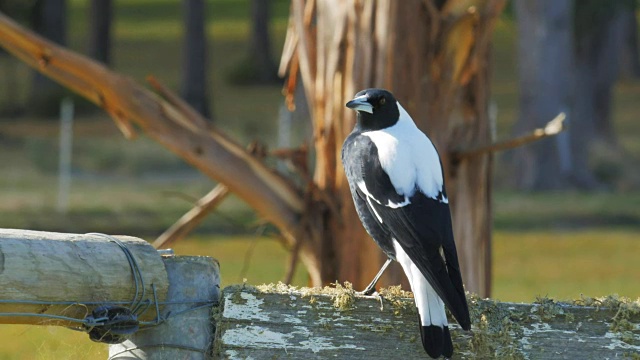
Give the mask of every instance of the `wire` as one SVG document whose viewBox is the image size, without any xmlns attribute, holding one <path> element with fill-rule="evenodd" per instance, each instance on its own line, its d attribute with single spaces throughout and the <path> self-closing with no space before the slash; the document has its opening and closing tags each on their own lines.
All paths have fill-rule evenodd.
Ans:
<svg viewBox="0 0 640 360">
<path fill-rule="evenodd" d="M 218 305 L 218 300 L 202 300 L 158 301 L 155 283 L 151 284 L 153 299 L 146 299 L 146 288 L 142 272 L 135 257 L 125 243 L 112 236 L 100 233 L 87 233 L 86 235 L 101 236 L 118 245 L 124 253 L 130 266 L 135 290 L 133 299 L 128 301 L 60 301 L 24 300 L 12 300 L 0 299 L 0 304 L 54 305 L 93 307 L 102 308 L 101 316 L 95 317 L 96 311 L 82 319 L 67 316 L 37 313 L 0 312 L 0 317 L 36 317 L 46 319 L 56 320 L 79 324 L 79 327 L 70 327 L 70 329 L 91 333 L 94 329 L 107 328 L 98 339 L 100 340 L 115 329 L 126 332 L 134 323 L 143 326 L 143 330 L 159 325 L 170 319 L 198 309 Z M 167 313 L 164 317 L 160 313 L 160 306 L 169 305 L 180 305 L 182 304 L 191 304 L 195 305 L 177 312 Z M 151 306 L 155 307 L 155 318 L 150 321 L 138 321 L 137 316 L 146 312 Z M 206 352 L 202 350 L 180 345 L 161 344 L 152 346 L 162 346 L 178 348 L 191 351 Z M 112 316 L 118 320 L 109 318 L 110 309 L 117 315 Z M 116 339 L 120 339 L 118 334 L 112 334 Z M 136 347 L 125 351 L 135 350 Z M 117 321 L 110 324 L 109 321 Z M 127 303 L 129 307 L 124 307 Z"/>
</svg>

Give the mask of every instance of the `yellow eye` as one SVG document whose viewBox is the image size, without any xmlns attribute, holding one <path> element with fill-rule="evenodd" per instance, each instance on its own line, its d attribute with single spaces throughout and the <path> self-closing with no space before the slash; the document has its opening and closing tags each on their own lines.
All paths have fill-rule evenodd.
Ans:
<svg viewBox="0 0 640 360">
<path fill-rule="evenodd" d="M 386 100 L 385 98 L 381 98 L 379 103 L 380 105 L 384 105 L 386 101 Z"/>
</svg>

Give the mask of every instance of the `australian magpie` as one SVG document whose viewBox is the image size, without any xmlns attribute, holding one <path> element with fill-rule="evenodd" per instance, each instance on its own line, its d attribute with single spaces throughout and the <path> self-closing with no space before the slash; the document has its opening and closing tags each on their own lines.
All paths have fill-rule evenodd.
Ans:
<svg viewBox="0 0 640 360">
<path fill-rule="evenodd" d="M 419 312 L 421 337 L 424 349 L 432 358 L 452 356 L 453 348 L 445 312 L 445 304 L 463 329 L 470 330 L 470 319 L 453 235 L 450 211 L 446 194 L 442 166 L 436 149 L 428 137 L 419 130 L 410 116 L 389 91 L 381 89 L 367 89 L 357 93 L 345 106 L 357 111 L 357 121 L 354 129 L 344 142 L 342 150 L 342 160 L 357 212 L 366 230 L 386 254 L 389 259 L 365 292 L 372 292 L 378 279 L 392 259 L 400 263 L 410 283 Z"/>
</svg>

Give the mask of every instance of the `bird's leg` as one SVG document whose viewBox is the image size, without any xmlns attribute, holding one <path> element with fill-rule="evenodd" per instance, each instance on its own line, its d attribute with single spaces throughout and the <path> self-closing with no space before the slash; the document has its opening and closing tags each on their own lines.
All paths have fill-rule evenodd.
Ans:
<svg viewBox="0 0 640 360">
<path fill-rule="evenodd" d="M 358 293 L 358 294 L 365 295 L 371 295 L 376 291 L 375 287 L 380 278 L 390 264 L 392 260 L 392 259 L 388 258 L 372 281 L 371 282 L 363 291 Z"/>
</svg>

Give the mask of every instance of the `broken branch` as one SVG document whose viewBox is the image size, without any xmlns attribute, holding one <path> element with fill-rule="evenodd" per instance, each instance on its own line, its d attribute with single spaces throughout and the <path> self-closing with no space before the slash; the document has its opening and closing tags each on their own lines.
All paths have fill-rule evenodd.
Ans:
<svg viewBox="0 0 640 360">
<path fill-rule="evenodd" d="M 222 184 L 218 184 L 217 186 L 197 202 L 195 206 L 185 214 L 175 223 L 155 240 L 152 244 L 156 249 L 167 248 L 172 244 L 186 236 L 214 209 L 225 199 L 229 192 L 228 188 Z"/>
<path fill-rule="evenodd" d="M 539 128 L 532 131 L 531 133 L 497 143 L 478 147 L 467 150 L 463 150 L 453 153 L 453 158 L 458 161 L 459 161 L 465 158 L 501 151 L 523 146 L 547 137 L 557 135 L 565 129 L 564 122 L 566 115 L 562 112 L 557 115 L 556 117 L 546 124 L 544 128 Z"/>
<path fill-rule="evenodd" d="M 161 98 L 128 77 L 115 73 L 99 63 L 48 41 L 25 29 L 0 12 L 0 45 L 8 51 L 42 73 L 101 107 L 113 116 L 117 124 L 135 124 L 150 137 L 163 145 L 208 176 L 223 184 L 245 201 L 263 217 L 278 227 L 289 242 L 293 243 L 294 234 L 298 233 L 298 220 L 304 208 L 304 202 L 298 189 L 277 174 L 239 145 L 217 131 L 205 131 L 190 117 L 190 113 Z"/>
</svg>

